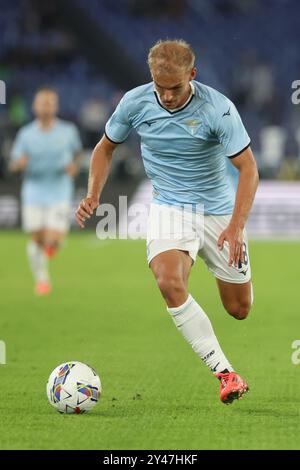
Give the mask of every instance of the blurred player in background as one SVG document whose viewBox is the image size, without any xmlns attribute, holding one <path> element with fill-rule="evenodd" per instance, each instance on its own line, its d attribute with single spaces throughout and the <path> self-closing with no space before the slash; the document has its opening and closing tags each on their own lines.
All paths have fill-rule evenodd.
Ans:
<svg viewBox="0 0 300 470">
<path fill-rule="evenodd" d="M 238 320 L 246 319 L 253 300 L 250 265 L 245 224 L 252 205 L 258 182 L 258 172 L 250 146 L 250 140 L 234 104 L 219 92 L 194 80 L 196 73 L 194 52 L 186 42 L 181 41 L 160 41 L 150 49 L 148 60 L 153 82 L 138 87 L 125 94 L 107 124 L 105 135 L 96 146 L 92 156 L 87 197 L 81 201 L 76 213 L 78 223 L 82 227 L 98 205 L 101 192 L 107 178 L 113 152 L 117 146 L 126 139 L 132 128 L 136 129 L 141 138 L 143 158 L 146 172 L 153 185 L 153 201 L 148 222 L 147 247 L 148 261 L 175 324 L 200 358 L 206 363 L 220 381 L 220 400 L 227 404 L 241 397 L 248 389 L 247 382 L 237 374 L 224 354 L 216 337 L 209 319 L 201 307 L 189 293 L 188 280 L 191 268 L 199 254 L 216 279 L 222 302 L 228 313 Z M 239 181 L 236 196 L 226 169 L 226 157 L 239 170 Z M 203 228 L 183 207 L 188 205 L 204 207 Z M 179 239 L 171 223 L 163 226 L 165 220 L 175 221 L 177 227 L 185 226 L 185 231 Z"/>
<path fill-rule="evenodd" d="M 55 90 L 46 87 L 37 91 L 33 103 L 33 109 L 36 119 L 19 130 L 13 145 L 10 166 L 11 171 L 19 171 L 24 172 L 24 177 L 21 194 L 22 204 L 22 222 L 25 232 L 30 234 L 27 249 L 28 258 L 35 282 L 35 292 L 39 295 L 45 295 L 51 292 L 51 287 L 48 268 L 48 259 L 54 256 L 62 242 L 69 229 L 70 209 L 73 193 L 73 181 L 78 172 L 80 151 L 82 147 L 78 131 L 74 124 L 57 118 L 59 102 L 58 96 Z"/>
</svg>

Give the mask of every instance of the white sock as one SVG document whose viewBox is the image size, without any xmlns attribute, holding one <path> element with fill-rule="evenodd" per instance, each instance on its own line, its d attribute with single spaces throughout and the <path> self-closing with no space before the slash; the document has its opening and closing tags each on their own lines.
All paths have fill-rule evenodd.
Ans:
<svg viewBox="0 0 300 470">
<path fill-rule="evenodd" d="M 178 307 L 172 308 L 166 308 L 171 315 L 176 326 L 196 353 L 214 373 L 219 373 L 226 369 L 230 372 L 234 370 L 222 351 L 214 332 L 210 320 L 196 301 L 189 294 L 188 298 L 184 304 Z"/>
<path fill-rule="evenodd" d="M 32 240 L 29 240 L 27 247 L 27 253 L 30 265 L 34 278 L 36 282 L 49 282 L 48 264 L 48 260 L 41 247 L 36 243 Z"/>
</svg>

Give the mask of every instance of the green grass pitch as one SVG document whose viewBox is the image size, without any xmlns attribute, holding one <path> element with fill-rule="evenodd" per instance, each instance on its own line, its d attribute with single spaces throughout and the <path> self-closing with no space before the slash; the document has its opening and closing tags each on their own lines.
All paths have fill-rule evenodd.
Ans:
<svg viewBox="0 0 300 470">
<path fill-rule="evenodd" d="M 177 331 L 166 310 L 146 262 L 144 241 L 99 241 L 90 232 L 72 234 L 56 259 L 50 262 L 54 289 L 50 298 L 37 298 L 33 295 L 31 278 L 25 255 L 26 237 L 16 232 L 0 233 L 1 253 L 0 339 L 5 341 L 7 350 L 7 365 L 0 365 L 0 449 L 296 449 L 300 449 L 300 365 L 292 365 L 292 342 L 300 337 L 299 243 L 251 242 L 251 256 L 255 296 L 254 308 L 246 321 L 237 321 L 227 315 L 221 305 L 214 280 L 199 259 L 192 271 L 190 289 L 211 319 L 222 347 L 237 371 L 247 378 L 250 388 L 249 395 L 228 407 L 219 402 L 219 384 Z M 94 411 L 86 415 L 60 415 L 47 402 L 45 387 L 48 376 L 55 366 L 70 359 L 90 363 L 100 374 L 104 393 Z"/>
</svg>

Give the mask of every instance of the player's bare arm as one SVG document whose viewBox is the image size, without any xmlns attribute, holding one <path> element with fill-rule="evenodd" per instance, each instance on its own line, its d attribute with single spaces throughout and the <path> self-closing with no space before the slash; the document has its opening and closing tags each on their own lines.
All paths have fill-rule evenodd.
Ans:
<svg viewBox="0 0 300 470">
<path fill-rule="evenodd" d="M 78 152 L 74 154 L 74 156 L 73 161 L 67 165 L 66 164 L 65 170 L 68 175 L 74 178 L 78 175 L 80 167 L 82 157 L 82 153 L 80 152 Z"/>
<path fill-rule="evenodd" d="M 12 172 L 21 172 L 25 170 L 28 164 L 28 156 L 24 154 L 17 160 L 11 162 L 9 166 L 9 170 Z"/>
<path fill-rule="evenodd" d="M 80 203 L 76 213 L 76 219 L 80 227 L 84 229 L 84 223 L 87 218 L 90 218 L 94 211 L 99 206 L 99 199 L 109 173 L 113 153 L 118 144 L 113 143 L 104 135 L 94 149 L 91 158 L 87 195 Z"/>
<path fill-rule="evenodd" d="M 218 246 L 221 250 L 225 241 L 229 242 L 230 253 L 228 262 L 230 266 L 233 264 L 237 266 L 239 261 L 244 261 L 243 242 L 243 231 L 251 209 L 258 184 L 259 177 L 256 163 L 250 147 L 249 147 L 238 156 L 232 159 L 231 162 L 239 171 L 239 180 L 234 209 L 230 223 L 226 229 L 221 234 L 218 241 Z"/>
</svg>

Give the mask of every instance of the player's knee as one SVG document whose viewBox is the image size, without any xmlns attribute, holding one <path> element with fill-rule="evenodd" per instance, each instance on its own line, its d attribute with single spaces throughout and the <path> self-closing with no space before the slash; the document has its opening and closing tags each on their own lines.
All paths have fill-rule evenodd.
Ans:
<svg viewBox="0 0 300 470">
<path fill-rule="evenodd" d="M 250 301 L 246 301 L 242 302 L 234 302 L 230 304 L 225 307 L 228 313 L 236 319 L 238 320 L 242 320 L 246 319 L 250 311 L 251 305 Z"/>
<path fill-rule="evenodd" d="M 176 276 L 169 275 L 167 276 L 157 277 L 157 283 L 160 290 L 164 298 L 166 299 L 167 303 L 175 304 L 178 303 L 178 299 L 184 297 L 186 289 L 183 281 L 180 277 Z"/>
</svg>

